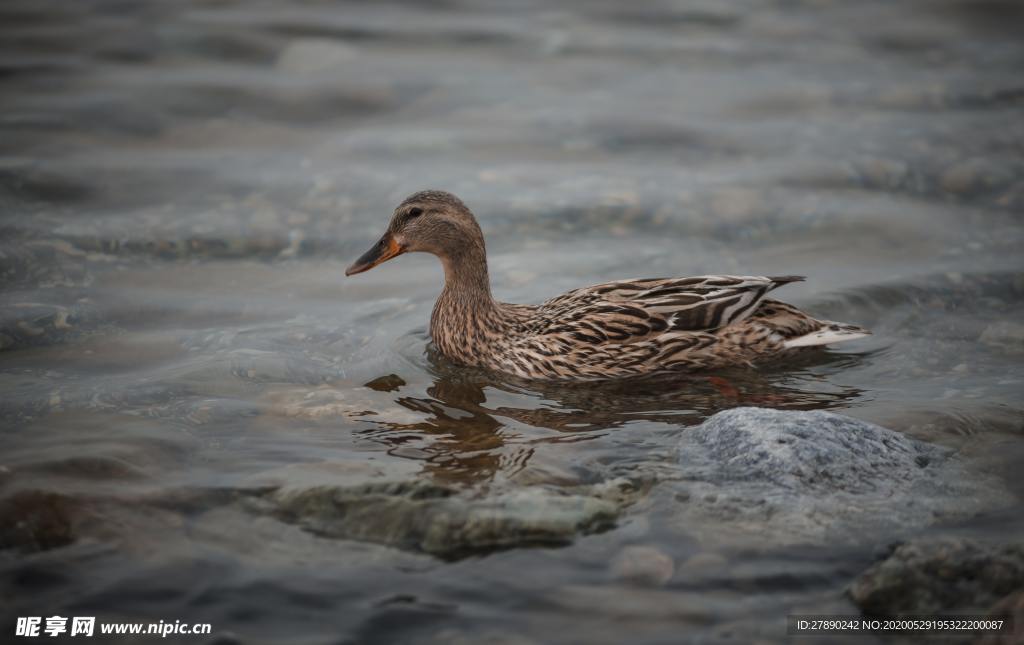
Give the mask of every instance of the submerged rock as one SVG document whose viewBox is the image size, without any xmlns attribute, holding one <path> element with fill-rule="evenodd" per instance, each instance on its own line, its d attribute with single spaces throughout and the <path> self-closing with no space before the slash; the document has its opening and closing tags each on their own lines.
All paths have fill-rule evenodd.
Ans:
<svg viewBox="0 0 1024 645">
<path fill-rule="evenodd" d="M 375 542 L 449 558 L 455 558 L 474 553 L 530 545 L 561 544 L 569 542 L 576 534 L 596 532 L 611 527 L 620 510 L 621 492 L 612 495 L 610 487 L 576 492 L 562 492 L 540 487 L 530 487 L 474 497 L 448 487 L 424 481 L 405 480 L 372 482 L 353 486 L 320 486 L 299 490 L 280 490 L 271 496 L 275 514 L 320 535 Z"/>
<path fill-rule="evenodd" d="M 850 589 L 851 598 L 867 615 L 888 615 L 981 614 L 992 608 L 1009 609 L 1011 595 L 1024 589 L 1024 542 L 999 545 L 991 545 L 960 538 L 917 539 L 900 545 L 884 560 L 873 565 L 856 579 Z"/>
<path fill-rule="evenodd" d="M 968 471 L 950 450 L 921 442 L 874 424 L 823 411 L 795 412 L 753 408 L 739 408 L 719 413 L 683 435 L 678 448 L 683 481 L 681 519 L 687 530 L 707 539 L 726 540 L 742 535 L 763 537 L 782 544 L 835 540 L 847 542 L 872 539 L 947 518 L 960 517 L 1010 500 L 1005 490 L 984 476 Z"/>
<path fill-rule="evenodd" d="M 301 38 L 293 41 L 287 46 L 278 58 L 275 66 L 284 72 L 301 75 L 343 70 L 357 55 L 357 51 L 352 46 L 333 40 L 314 38 Z"/>
<path fill-rule="evenodd" d="M 663 586 L 671 579 L 675 571 L 675 565 L 672 557 L 656 547 L 643 545 L 631 545 L 625 547 L 616 555 L 611 564 L 611 572 L 616 579 L 649 586 Z"/>
<path fill-rule="evenodd" d="M 1016 353 L 1024 352 L 1024 324 L 1011 321 L 997 321 L 988 325 L 980 335 L 979 340 L 983 344 L 1003 350 Z"/>
<path fill-rule="evenodd" d="M 315 421 L 342 418 L 374 421 L 381 424 L 412 425 L 423 421 L 424 415 L 400 405 L 386 391 L 371 387 L 340 387 L 325 384 L 315 387 L 300 386 L 275 388 L 267 391 L 263 398 L 267 405 L 267 413 L 293 418 Z"/>
<path fill-rule="evenodd" d="M 67 497 L 55 493 L 35 490 L 22 491 L 0 500 L 0 549 L 16 549 L 23 552 L 33 552 L 49 550 L 70 544 L 75 538 L 72 526 L 72 503 Z"/>
<path fill-rule="evenodd" d="M 91 303 L 80 300 L 66 305 L 34 302 L 13 302 L 0 309 L 0 351 L 27 347 L 55 345 L 68 342 L 94 331 L 103 324 L 95 308 Z"/>
</svg>

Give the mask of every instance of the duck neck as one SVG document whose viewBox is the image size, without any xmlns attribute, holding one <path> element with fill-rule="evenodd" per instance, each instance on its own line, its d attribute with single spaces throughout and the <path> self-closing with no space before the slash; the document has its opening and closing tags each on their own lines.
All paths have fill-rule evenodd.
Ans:
<svg viewBox="0 0 1024 645">
<path fill-rule="evenodd" d="M 455 254 L 442 258 L 445 275 L 445 285 L 443 294 L 462 299 L 466 304 L 475 308 L 489 308 L 495 304 L 491 295 L 486 255 L 484 249 L 475 245 L 470 245 Z"/>
<path fill-rule="evenodd" d="M 435 305 L 431 320 L 431 335 L 436 346 L 445 355 L 468 364 L 477 364 L 486 353 L 486 346 L 495 333 L 500 331 L 502 318 L 500 306 L 491 295 L 485 251 L 482 245 L 473 244 L 460 249 L 457 253 L 441 257 L 445 275 L 445 286 Z"/>
</svg>

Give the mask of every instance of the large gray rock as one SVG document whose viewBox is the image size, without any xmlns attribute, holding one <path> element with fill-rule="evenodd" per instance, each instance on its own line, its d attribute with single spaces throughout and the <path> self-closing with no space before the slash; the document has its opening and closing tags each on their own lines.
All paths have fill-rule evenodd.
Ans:
<svg viewBox="0 0 1024 645">
<path fill-rule="evenodd" d="M 683 435 L 678 446 L 681 471 L 679 520 L 697 537 L 718 542 L 759 536 L 778 544 L 877 539 L 947 518 L 954 518 L 1010 502 L 1008 494 L 997 482 L 965 468 L 950 450 L 924 443 L 874 424 L 823 411 L 798 412 L 751 408 L 739 408 L 718 413 Z"/>
</svg>

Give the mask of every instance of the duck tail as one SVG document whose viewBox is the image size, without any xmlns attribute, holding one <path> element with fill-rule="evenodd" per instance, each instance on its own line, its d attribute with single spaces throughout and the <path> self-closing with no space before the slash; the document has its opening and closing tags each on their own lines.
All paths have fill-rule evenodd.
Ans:
<svg viewBox="0 0 1024 645">
<path fill-rule="evenodd" d="M 804 281 L 806 278 L 805 276 L 791 275 L 786 276 L 769 276 L 767 277 L 772 283 L 769 291 L 773 290 L 781 286 L 794 282 Z"/>
<path fill-rule="evenodd" d="M 859 326 L 831 321 L 822 321 L 822 327 L 812 332 L 786 340 L 783 345 L 787 348 L 793 348 L 819 346 L 858 339 L 871 335 L 871 331 Z"/>
</svg>

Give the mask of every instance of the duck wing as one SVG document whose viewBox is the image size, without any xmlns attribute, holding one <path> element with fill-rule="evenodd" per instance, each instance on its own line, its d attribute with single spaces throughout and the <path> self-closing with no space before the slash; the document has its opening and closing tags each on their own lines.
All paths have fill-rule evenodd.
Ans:
<svg viewBox="0 0 1024 645">
<path fill-rule="evenodd" d="M 579 342 L 600 343 L 609 341 L 631 342 L 662 333 L 710 331 L 744 320 L 754 312 L 767 293 L 784 284 L 804 280 L 802 276 L 742 276 L 709 275 L 680 278 L 630 280 L 606 283 L 578 289 L 540 305 L 541 317 L 553 322 L 541 334 L 567 335 Z"/>
</svg>

